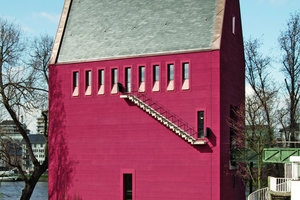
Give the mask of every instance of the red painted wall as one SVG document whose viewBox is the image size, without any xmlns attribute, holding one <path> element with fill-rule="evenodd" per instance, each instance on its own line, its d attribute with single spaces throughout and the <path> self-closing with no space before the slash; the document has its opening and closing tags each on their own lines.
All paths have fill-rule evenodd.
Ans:
<svg viewBox="0 0 300 200">
<path fill-rule="evenodd" d="M 49 199 L 77 198 L 82 199 L 121 199 L 121 192 L 122 172 L 128 170 L 134 173 L 135 200 L 160 199 L 185 200 L 196 199 L 215 200 L 220 199 L 222 166 L 220 155 L 220 128 L 225 126 L 220 114 L 220 90 L 223 86 L 220 81 L 220 51 L 207 52 L 116 60 L 75 64 L 57 65 L 50 66 L 50 113 L 49 158 Z M 111 67 L 119 67 L 119 82 L 124 83 L 124 66 L 132 66 L 132 75 L 133 89 L 137 88 L 138 65 L 146 65 L 146 94 L 196 128 L 196 110 L 205 110 L 205 118 L 206 126 L 212 130 L 208 145 L 192 146 L 139 108 L 116 95 L 110 95 Z M 190 61 L 190 89 L 186 91 L 181 90 L 181 61 Z M 166 91 L 167 71 L 166 63 L 175 62 L 175 91 Z M 160 92 L 151 91 L 152 64 L 160 64 Z M 84 73 L 85 69 L 92 69 L 92 96 L 84 96 Z M 100 67 L 105 69 L 105 95 L 97 95 L 97 71 Z M 72 97 L 72 74 L 73 70 L 79 70 L 80 81 L 79 86 L 80 93 L 78 97 Z"/>
<path fill-rule="evenodd" d="M 243 42 L 240 11 L 239 4 L 239 0 L 233 0 L 229 1 L 226 1 L 226 5 L 221 43 L 221 51 L 220 80 L 221 84 L 220 91 L 221 102 L 220 117 L 220 125 L 221 135 L 220 139 L 221 143 L 221 161 L 220 165 L 221 175 L 221 200 L 236 199 L 245 199 L 244 186 L 240 178 L 234 173 L 237 171 L 229 169 L 230 153 L 230 130 L 228 124 L 230 113 L 230 105 L 237 106 L 244 104 L 245 92 L 245 67 Z M 232 26 L 233 22 L 231 18 L 235 17 L 235 32 L 233 35 Z"/>
</svg>

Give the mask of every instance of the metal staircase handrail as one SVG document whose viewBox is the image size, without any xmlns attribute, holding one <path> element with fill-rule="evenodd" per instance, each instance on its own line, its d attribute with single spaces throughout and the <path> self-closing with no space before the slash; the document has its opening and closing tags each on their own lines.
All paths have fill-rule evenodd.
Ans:
<svg viewBox="0 0 300 200">
<path fill-rule="evenodd" d="M 133 91 L 129 93 L 126 93 L 126 95 L 129 95 L 134 96 L 139 99 L 143 102 L 147 102 L 148 107 L 149 106 L 156 111 L 161 115 L 170 121 L 178 127 L 187 133 L 195 139 L 199 138 L 198 137 L 198 132 L 185 121 L 181 118 L 179 117 L 175 114 L 171 112 L 163 106 L 160 104 L 154 101 L 153 101 L 151 97 L 147 97 L 144 93 L 141 93 L 137 91 Z"/>
<path fill-rule="evenodd" d="M 248 196 L 247 200 L 268 200 L 269 192 L 269 188 L 267 187 L 260 189 L 253 192 Z"/>
</svg>

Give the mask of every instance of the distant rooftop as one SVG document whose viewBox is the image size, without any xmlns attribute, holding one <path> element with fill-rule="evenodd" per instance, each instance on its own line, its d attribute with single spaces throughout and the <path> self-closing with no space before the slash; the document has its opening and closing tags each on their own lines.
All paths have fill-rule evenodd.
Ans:
<svg viewBox="0 0 300 200">
<path fill-rule="evenodd" d="M 41 134 L 32 134 L 28 135 L 28 136 L 31 143 L 32 144 L 45 144 L 45 139 L 43 135 Z M 23 142 L 24 144 L 24 141 Z"/>
</svg>

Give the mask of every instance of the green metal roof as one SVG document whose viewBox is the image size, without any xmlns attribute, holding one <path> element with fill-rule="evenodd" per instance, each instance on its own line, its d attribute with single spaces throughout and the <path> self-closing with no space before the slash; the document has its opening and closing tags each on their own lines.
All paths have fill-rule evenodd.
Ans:
<svg viewBox="0 0 300 200">
<path fill-rule="evenodd" d="M 214 40 L 215 23 L 218 5 L 218 0 L 123 0 L 72 0 L 71 5 L 68 11 L 68 17 L 65 24 L 57 60 L 59 63 L 84 61 L 101 59 L 119 57 L 128 57 L 142 55 L 183 51 L 203 50 L 211 48 Z"/>
</svg>

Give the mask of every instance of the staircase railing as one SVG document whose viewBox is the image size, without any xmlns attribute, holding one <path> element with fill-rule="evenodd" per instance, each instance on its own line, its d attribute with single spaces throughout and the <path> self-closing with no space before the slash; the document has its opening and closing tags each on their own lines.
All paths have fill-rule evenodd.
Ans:
<svg viewBox="0 0 300 200">
<path fill-rule="evenodd" d="M 269 192 L 269 188 L 267 187 L 265 188 L 264 188 L 257 190 L 249 195 L 248 198 L 248 200 L 268 200 Z"/>
<path fill-rule="evenodd" d="M 136 100 L 141 102 L 148 106 L 163 117 L 178 127 L 186 133 L 194 139 L 192 140 L 203 139 L 204 139 L 205 135 L 200 135 L 198 131 L 197 131 L 192 127 L 185 121 L 181 118 L 167 109 L 163 106 L 157 102 L 152 99 L 152 98 L 147 96 L 143 93 L 142 93 L 134 91 L 132 92 L 122 94 L 125 95 L 129 96 L 132 98 L 137 98 Z"/>
</svg>

